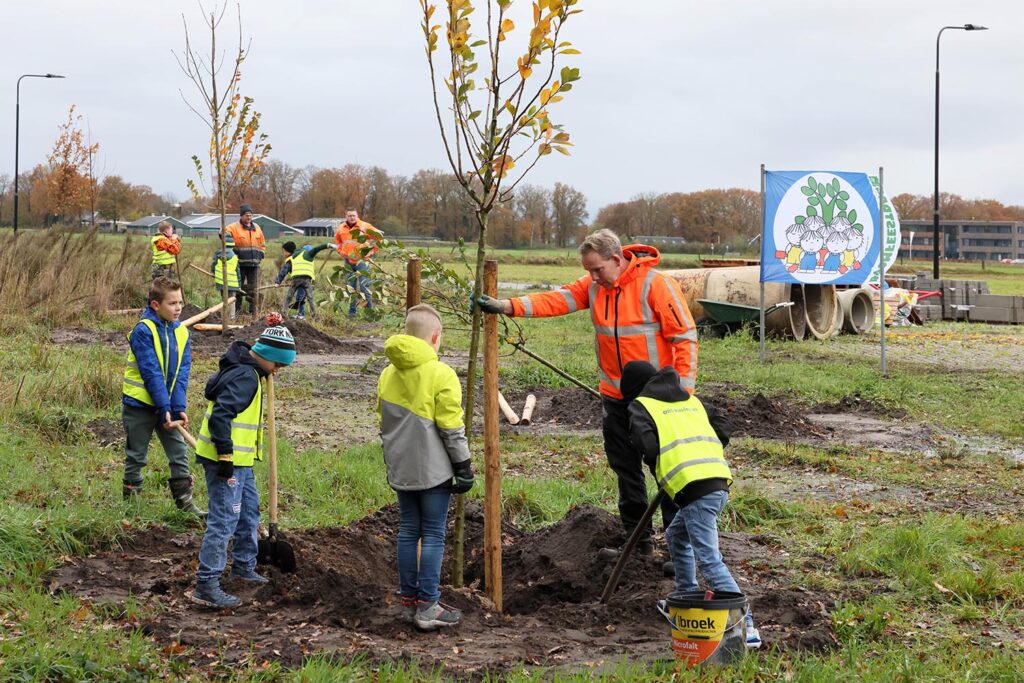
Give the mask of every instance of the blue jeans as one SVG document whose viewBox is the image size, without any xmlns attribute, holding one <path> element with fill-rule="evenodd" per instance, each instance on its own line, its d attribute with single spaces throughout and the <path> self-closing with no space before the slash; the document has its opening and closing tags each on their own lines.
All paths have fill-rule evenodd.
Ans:
<svg viewBox="0 0 1024 683">
<path fill-rule="evenodd" d="M 233 571 L 243 573 L 255 569 L 258 546 L 257 529 L 260 520 L 259 499 L 252 467 L 235 467 L 233 478 L 226 480 L 217 476 L 217 463 L 204 458 L 197 458 L 204 468 L 208 491 L 209 511 L 206 530 L 199 553 L 197 579 L 200 583 L 219 579 L 226 565 L 229 540 L 234 539 L 232 551 Z"/>
<path fill-rule="evenodd" d="M 363 295 L 367 302 L 367 308 L 372 310 L 373 306 L 372 295 L 369 286 L 369 277 L 363 274 L 369 271 L 370 265 L 364 261 L 359 261 L 357 264 L 347 263 L 349 271 L 346 282 L 352 288 Z M 351 316 L 355 315 L 358 301 L 358 297 L 353 293 L 348 313 Z"/>
<path fill-rule="evenodd" d="M 451 492 L 448 484 L 420 491 L 397 491 L 400 513 L 400 525 L 397 543 L 397 559 L 401 596 L 416 597 L 421 601 L 433 603 L 440 598 L 439 583 L 444 550 L 446 522 Z M 417 559 L 418 544 L 422 539 L 422 545 L 418 566 Z"/>
<path fill-rule="evenodd" d="M 675 588 L 677 592 L 692 592 L 700 590 L 695 576 L 697 566 L 713 591 L 741 592 L 730 572 L 723 562 L 719 547 L 717 519 L 728 499 L 728 493 L 722 489 L 708 494 L 679 509 L 672 522 L 665 532 L 666 538 L 675 569 Z"/>
</svg>

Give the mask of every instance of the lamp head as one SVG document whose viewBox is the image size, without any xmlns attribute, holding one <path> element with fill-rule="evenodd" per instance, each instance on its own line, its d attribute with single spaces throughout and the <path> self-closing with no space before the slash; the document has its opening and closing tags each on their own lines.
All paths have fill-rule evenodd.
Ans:
<svg viewBox="0 0 1024 683">
<path fill-rule="evenodd" d="M 963 26 L 963 29 L 969 31 L 973 31 L 988 30 L 988 27 L 968 23 Z"/>
</svg>

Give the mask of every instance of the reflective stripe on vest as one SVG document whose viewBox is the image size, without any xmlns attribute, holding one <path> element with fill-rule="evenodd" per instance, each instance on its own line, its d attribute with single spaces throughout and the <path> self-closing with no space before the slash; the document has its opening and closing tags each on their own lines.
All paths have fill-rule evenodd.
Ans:
<svg viewBox="0 0 1024 683">
<path fill-rule="evenodd" d="M 163 234 L 157 234 L 151 238 L 152 258 L 153 265 L 163 266 L 172 265 L 175 263 L 175 255 L 168 252 L 157 248 L 157 241 L 165 237 Z"/>
<path fill-rule="evenodd" d="M 308 277 L 312 280 L 315 280 L 315 269 L 313 261 L 305 259 L 301 253 L 289 257 L 288 260 L 291 264 L 290 278 L 303 276 Z"/>
<path fill-rule="evenodd" d="M 653 419 L 658 432 L 660 450 L 655 472 L 659 485 L 670 497 L 674 497 L 690 483 L 713 478 L 726 478 L 731 485 L 732 475 L 724 456 L 724 449 L 708 419 L 705 408 L 695 396 L 685 401 L 667 402 L 641 396 L 637 400 Z"/>
<path fill-rule="evenodd" d="M 167 360 L 164 355 L 164 345 L 159 335 L 156 323 L 148 319 L 139 321 L 151 330 L 155 353 L 165 382 L 168 387 L 168 396 L 172 393 L 179 373 L 186 345 L 190 334 L 188 328 L 180 326 L 174 329 L 175 338 L 177 343 L 177 361 L 173 378 L 168 378 Z M 155 406 L 155 402 L 146 388 L 130 343 L 130 332 L 128 336 L 129 342 L 127 363 L 123 378 L 122 390 L 123 394 L 150 406 Z"/>
<path fill-rule="evenodd" d="M 239 289 L 238 272 L 239 258 L 232 252 L 232 256 L 226 260 L 227 284 L 229 289 Z M 218 258 L 214 271 L 215 280 L 215 284 L 222 286 L 224 282 L 225 260 Z"/>
<path fill-rule="evenodd" d="M 255 460 L 262 460 L 262 435 L 263 431 L 262 394 L 262 382 L 258 380 L 257 389 L 253 398 L 249 405 L 231 421 L 232 460 L 235 466 L 252 466 Z M 211 438 L 209 423 L 216 401 L 211 401 L 204 416 L 203 422 L 197 438 L 196 455 L 209 460 L 217 461 L 219 456 Z"/>
</svg>

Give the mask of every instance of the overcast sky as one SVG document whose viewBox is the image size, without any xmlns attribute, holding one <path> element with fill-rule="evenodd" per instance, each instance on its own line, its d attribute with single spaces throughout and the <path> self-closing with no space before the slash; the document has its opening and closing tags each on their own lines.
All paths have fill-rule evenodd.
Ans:
<svg viewBox="0 0 1024 683">
<path fill-rule="evenodd" d="M 887 194 L 932 192 L 935 35 L 940 27 L 970 22 L 991 27 L 987 32 L 945 31 L 942 40 L 942 190 L 1024 205 L 1024 0 L 815 0 L 633 0 L 579 0 L 584 12 L 570 19 L 563 35 L 583 52 L 568 64 L 580 67 L 582 79 L 552 116 L 567 127 L 576 145 L 572 157 L 550 156 L 535 168 L 529 180 L 538 184 L 569 183 L 587 195 L 591 211 L 642 192 L 688 191 L 735 186 L 757 189 L 760 163 L 772 170 L 866 170 L 884 166 Z M 105 172 L 184 199 L 192 154 L 206 150 L 206 132 L 178 94 L 195 97 L 171 54 L 183 48 L 182 12 L 198 31 L 198 4 L 183 0 L 0 0 L 5 55 L 0 62 L 0 173 L 14 171 L 14 86 L 20 73 L 65 73 L 67 80 L 24 79 L 21 88 L 21 171 L 43 161 L 72 102 L 87 117 Z M 254 38 L 242 90 L 255 99 L 276 158 L 297 166 L 378 165 L 397 175 L 446 166 L 431 106 L 417 0 L 245 0 L 242 4 L 244 30 Z M 516 31 L 507 44 L 516 45 L 524 31 Z"/>
</svg>

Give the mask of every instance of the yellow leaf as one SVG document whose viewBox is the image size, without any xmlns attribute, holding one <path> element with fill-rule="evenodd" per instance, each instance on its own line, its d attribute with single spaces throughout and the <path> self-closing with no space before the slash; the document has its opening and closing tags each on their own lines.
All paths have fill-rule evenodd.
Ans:
<svg viewBox="0 0 1024 683">
<path fill-rule="evenodd" d="M 514 22 L 510 19 L 504 19 L 501 23 L 500 27 L 500 31 L 505 33 L 510 32 L 514 30 L 515 26 Z"/>
<path fill-rule="evenodd" d="M 561 51 L 560 54 L 565 55 L 577 55 L 582 53 L 574 48 L 569 48 Z"/>
</svg>

